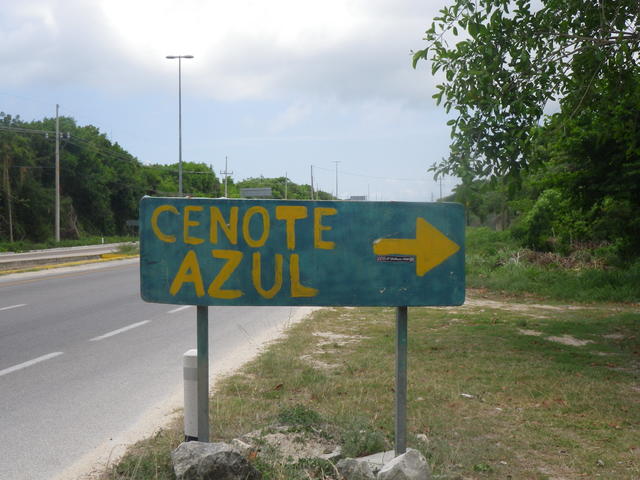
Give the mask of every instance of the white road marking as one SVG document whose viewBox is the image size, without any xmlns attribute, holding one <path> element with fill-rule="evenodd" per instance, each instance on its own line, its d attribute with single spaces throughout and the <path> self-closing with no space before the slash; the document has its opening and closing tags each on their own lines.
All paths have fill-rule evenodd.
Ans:
<svg viewBox="0 0 640 480">
<path fill-rule="evenodd" d="M 141 326 L 150 322 L 150 320 L 146 320 L 144 321 L 138 322 L 116 330 L 107 333 L 93 338 L 88 341 L 99 341 L 116 335 L 124 332 Z"/>
<path fill-rule="evenodd" d="M 174 309 L 167 312 L 169 314 L 177 313 L 177 312 L 193 307 L 190 305 L 185 305 L 187 306 L 182 306 Z"/>
<path fill-rule="evenodd" d="M 17 304 L 15 305 L 9 306 L 0 308 L 0 311 L 4 311 L 13 309 L 21 307 L 26 306 L 26 304 Z"/>
<path fill-rule="evenodd" d="M 63 354 L 63 352 L 55 352 L 48 354 L 20 364 L 1 370 L 0 371 L 0 377 L 16 371 L 33 365 L 56 357 Z"/>
</svg>

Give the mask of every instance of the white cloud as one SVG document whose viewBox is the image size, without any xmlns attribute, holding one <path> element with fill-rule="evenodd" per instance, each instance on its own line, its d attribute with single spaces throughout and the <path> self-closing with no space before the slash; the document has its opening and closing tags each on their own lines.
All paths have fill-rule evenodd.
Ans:
<svg viewBox="0 0 640 480">
<path fill-rule="evenodd" d="M 310 115 L 312 110 L 311 106 L 307 104 L 295 103 L 287 108 L 286 110 L 273 119 L 268 129 L 272 133 L 279 133 L 297 125 Z"/>
<path fill-rule="evenodd" d="M 310 99 L 336 98 L 341 101 L 359 101 L 363 99 L 383 99 L 407 103 L 421 103 L 430 98 L 432 86 L 428 76 L 411 68 L 410 49 L 420 48 L 422 34 L 435 10 L 434 6 L 420 0 L 377 1 L 365 0 L 328 0 L 303 2 L 292 0 L 214 2 L 203 0 L 104 0 L 97 2 L 74 0 L 24 0 L 13 7 L 4 7 L 0 17 L 3 63 L 1 69 L 0 85 L 37 84 L 52 82 L 88 82 L 98 88 L 125 90 L 174 87 L 176 65 L 163 57 L 172 54 L 192 54 L 196 59 L 183 63 L 183 78 L 193 91 L 215 100 L 280 99 L 293 95 Z"/>
</svg>

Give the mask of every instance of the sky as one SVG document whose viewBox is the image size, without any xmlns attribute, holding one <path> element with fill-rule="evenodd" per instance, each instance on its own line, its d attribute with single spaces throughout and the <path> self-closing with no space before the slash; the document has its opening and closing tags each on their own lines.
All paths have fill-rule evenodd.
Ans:
<svg viewBox="0 0 640 480">
<path fill-rule="evenodd" d="M 0 15 L 0 110 L 28 121 L 55 116 L 55 105 L 60 104 L 60 115 L 71 116 L 81 125 L 93 125 L 145 164 L 178 162 L 178 61 L 166 59 L 166 55 L 194 55 L 181 61 L 182 123 L 182 160 L 211 164 L 218 175 L 225 170 L 225 156 L 235 182 L 250 177 L 288 177 L 292 182 L 309 184 L 312 165 L 316 186 L 335 195 L 342 199 L 359 196 L 388 201 L 431 201 L 449 193 L 457 182 L 450 177 L 437 184 L 428 168 L 448 154 L 449 134 L 445 112 L 432 101 L 436 82 L 426 61 L 413 70 L 410 53 L 425 46 L 422 35 L 445 0 L 230 0 L 22 0 L 18 2 L 3 0 Z"/>
</svg>

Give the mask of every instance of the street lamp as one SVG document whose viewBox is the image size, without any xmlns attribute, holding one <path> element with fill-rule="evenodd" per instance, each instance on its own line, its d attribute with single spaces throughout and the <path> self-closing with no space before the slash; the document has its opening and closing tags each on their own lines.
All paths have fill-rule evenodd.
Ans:
<svg viewBox="0 0 640 480">
<path fill-rule="evenodd" d="M 181 59 L 190 59 L 195 58 L 191 55 L 178 55 L 176 56 L 166 56 L 167 59 L 178 59 L 179 71 L 179 133 L 179 165 L 178 170 L 179 176 L 178 180 L 179 186 L 179 195 L 182 196 L 183 194 L 182 167 L 182 146 L 181 123 Z"/>
</svg>

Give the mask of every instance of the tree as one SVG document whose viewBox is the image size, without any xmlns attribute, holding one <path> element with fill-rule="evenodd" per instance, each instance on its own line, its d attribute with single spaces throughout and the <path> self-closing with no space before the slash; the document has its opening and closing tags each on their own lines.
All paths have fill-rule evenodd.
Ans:
<svg viewBox="0 0 640 480">
<path fill-rule="evenodd" d="M 478 177 L 497 176 L 518 176 L 521 171 L 536 162 L 536 141 L 549 130 L 539 128 L 539 122 L 550 101 L 559 100 L 560 108 L 556 125 L 572 118 L 589 106 L 588 100 L 595 90 L 616 80 L 618 90 L 629 92 L 633 79 L 637 78 L 640 55 L 639 7 L 638 0 L 599 1 L 587 0 L 543 0 L 538 8 L 532 7 L 529 0 L 455 0 L 451 6 L 443 8 L 426 33 L 427 47 L 414 53 L 414 68 L 420 60 L 431 60 L 433 75 L 440 72 L 444 77 L 434 97 L 449 112 L 454 109 L 454 118 L 450 120 L 452 143 L 449 157 L 433 167 L 436 174 L 471 174 Z M 457 36 L 460 41 L 452 43 Z"/>
<path fill-rule="evenodd" d="M 16 176 L 16 167 L 20 168 L 20 160 L 32 157 L 26 139 L 10 131 L 20 125 L 19 117 L 13 118 L 9 115 L 0 112 L 0 126 L 4 127 L 0 132 L 0 157 L 2 161 L 2 185 L 0 189 L 4 200 L 3 205 L 0 209 L 0 219 L 4 225 L 0 225 L 0 236 L 4 232 L 11 243 L 17 238 L 23 237 L 24 233 L 20 223 L 16 219 L 15 204 L 21 199 L 15 191 L 24 184 L 22 175 Z"/>
<path fill-rule="evenodd" d="M 541 132 L 535 155 L 544 163 L 546 176 L 544 184 L 547 188 L 556 189 L 569 201 L 571 210 L 581 214 L 572 221 L 576 226 L 571 233 L 576 238 L 575 231 L 578 227 L 584 231 L 583 239 L 613 243 L 626 255 L 637 255 L 640 251 L 640 218 L 637 213 L 640 206 L 640 74 L 630 66 L 628 71 L 622 71 L 594 82 L 592 89 L 583 99 L 584 106 L 580 108 L 568 119 L 566 115 L 556 114 L 550 117 Z M 564 105 L 574 105 L 582 99 L 567 97 Z M 562 221 L 565 226 L 572 222 Z"/>
<path fill-rule="evenodd" d="M 307 184 L 297 184 L 284 177 L 272 178 L 261 177 L 256 177 L 248 178 L 238 182 L 238 188 L 249 188 L 270 187 L 272 190 L 272 197 L 278 199 L 285 199 L 285 184 L 286 186 L 287 199 L 307 200 L 311 198 L 311 187 Z M 315 191 L 314 194 L 320 200 L 331 200 L 336 199 L 330 194 L 323 191 Z"/>
</svg>

